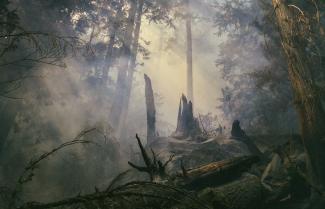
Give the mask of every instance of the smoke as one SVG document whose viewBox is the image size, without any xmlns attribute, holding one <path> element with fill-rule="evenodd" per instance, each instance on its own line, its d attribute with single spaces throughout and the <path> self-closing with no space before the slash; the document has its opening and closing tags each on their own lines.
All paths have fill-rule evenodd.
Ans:
<svg viewBox="0 0 325 209">
<path fill-rule="evenodd" d="M 94 185 L 103 186 L 115 175 L 127 168 L 125 163 L 135 156 L 129 156 L 131 144 L 134 148 L 135 142 L 132 137 L 138 132 L 145 140 L 146 122 L 143 73 L 147 73 L 151 77 L 157 102 L 158 129 L 161 135 L 169 135 L 175 127 L 180 94 L 185 93 L 186 79 L 186 69 L 185 24 L 183 20 L 175 20 L 176 29 L 171 28 L 158 24 L 149 23 L 144 17 L 141 32 L 142 43 L 151 52 L 149 61 L 138 55 L 138 62 L 145 65 L 137 65 L 128 114 L 126 131 L 131 138 L 116 139 L 109 123 L 109 113 L 114 95 L 114 88 L 101 88 L 96 78 L 94 69 L 85 58 L 79 55 L 75 57 L 67 57 L 64 61 L 66 65 L 64 69 L 49 65 L 41 64 L 36 66 L 39 78 L 27 81 L 24 86 L 24 98 L 15 118 L 14 127 L 10 132 L 3 149 L 0 169 L 2 185 L 14 186 L 15 182 L 29 161 L 73 138 L 86 129 L 95 127 L 101 132 L 88 137 L 101 146 L 90 146 L 78 145 L 62 150 L 43 162 L 36 171 L 32 182 L 25 184 L 23 192 L 25 200 L 32 200 L 36 198 L 40 201 L 47 201 L 73 195 L 79 192 L 92 192 Z M 213 65 L 218 44 L 210 21 L 198 20 L 193 22 L 194 102 L 195 113 L 216 112 L 215 105 L 222 82 Z M 22 22 L 29 30 L 50 31 L 59 31 L 64 34 L 71 34 L 71 30 L 55 24 L 49 28 L 47 17 L 41 10 L 42 6 L 38 4 L 27 5 L 26 1 L 15 2 L 23 8 L 32 7 L 34 14 L 21 13 Z M 213 11 L 205 12 L 203 8 L 197 15 L 212 19 Z M 112 68 L 110 75 L 113 79 L 112 87 L 116 79 L 117 69 Z M 58 14 L 52 11 L 47 15 L 51 19 L 55 19 Z M 143 43 L 149 41 L 149 46 Z"/>
<path fill-rule="evenodd" d="M 64 61 L 67 67 L 63 69 L 43 64 L 37 66 L 38 73 L 40 78 L 27 81 L 24 86 L 24 96 L 14 122 L 1 154 L 0 175 L 0 185 L 13 186 L 28 161 L 72 139 L 82 131 L 94 127 L 100 131 L 87 137 L 98 145 L 77 145 L 61 151 L 52 156 L 37 169 L 33 181 L 28 183 L 23 191 L 25 200 L 32 200 L 47 201 L 73 195 L 80 191 L 84 193 L 93 191 L 95 185 L 99 187 L 104 186 L 116 175 L 127 168 L 126 162 L 134 158 L 132 149 L 136 149 L 133 137 L 137 132 L 145 140 L 146 128 L 146 118 L 143 74 L 146 73 L 152 80 L 153 89 L 156 94 L 156 105 L 158 121 L 157 127 L 160 135 L 169 135 L 175 129 L 180 96 L 186 92 L 186 38 L 185 21 L 181 19 L 175 19 L 175 28 L 169 28 L 163 25 L 151 23 L 144 18 L 141 30 L 141 42 L 150 52 L 150 60 L 139 56 L 132 89 L 126 129 L 128 138 L 116 139 L 109 123 L 109 116 L 115 89 L 111 87 L 102 89 L 95 75 L 95 70 L 83 56 L 68 57 Z M 228 33 L 217 37 L 213 21 L 216 11 L 211 5 L 214 1 L 203 2 L 193 1 L 192 9 L 195 16 L 192 27 L 193 47 L 194 109 L 196 115 L 209 113 L 221 115 L 221 111 L 217 109 L 218 103 L 218 98 L 222 97 L 221 90 L 226 84 L 220 71 L 220 67 L 215 66 L 216 57 L 221 51 L 222 43 L 228 39 Z M 267 64 L 259 42 L 248 41 L 246 45 L 251 47 L 246 49 L 246 56 L 237 57 L 238 72 L 249 69 L 263 68 Z M 25 13 L 21 14 L 24 25 L 36 30 L 56 30 L 68 35 L 71 29 L 57 28 L 56 23 L 50 27 L 38 5 L 24 6 L 33 9 L 34 15 Z M 238 44 L 234 43 L 226 46 L 227 54 L 237 54 Z M 110 74 L 113 80 L 110 84 L 114 86 L 118 69 L 112 68 Z M 49 16 L 54 19 L 57 14 L 50 12 Z M 38 20 L 38 12 L 42 14 Z M 226 118 L 224 123 L 229 123 Z"/>
<path fill-rule="evenodd" d="M 175 20 L 176 29 L 150 23 L 144 21 L 141 36 L 145 40 L 151 41 L 148 48 L 151 53 L 150 60 L 144 60 L 144 66 L 139 66 L 136 78 L 139 85 L 143 86 L 143 73 L 148 74 L 152 81 L 154 91 L 162 97 L 162 103 L 157 109 L 162 114 L 158 116 L 158 120 L 163 121 L 173 126 L 176 126 L 176 119 L 180 97 L 183 93 L 186 94 L 186 34 L 185 21 L 182 19 Z M 196 114 L 210 112 L 217 113 L 216 106 L 217 98 L 221 96 L 221 89 L 223 82 L 215 67 L 215 58 L 218 51 L 219 38 L 215 35 L 216 31 L 213 27 L 212 19 L 214 15 L 213 11 L 208 12 L 204 10 L 195 11 L 200 18 L 195 19 L 192 26 L 193 46 L 193 68 L 194 90 L 194 110 Z M 143 87 L 133 90 L 133 97 L 143 91 Z M 158 125 L 158 129 L 164 129 Z M 141 103 L 144 104 L 143 98 Z"/>
</svg>

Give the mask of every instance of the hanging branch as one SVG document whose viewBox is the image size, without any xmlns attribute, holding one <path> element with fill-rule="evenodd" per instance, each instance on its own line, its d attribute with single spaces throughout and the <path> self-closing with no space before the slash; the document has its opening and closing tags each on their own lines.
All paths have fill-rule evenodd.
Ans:
<svg viewBox="0 0 325 209">
<path fill-rule="evenodd" d="M 0 65 L 0 70 L 11 70 L 10 66 L 14 65 L 16 66 L 27 67 L 36 64 L 43 64 L 66 68 L 66 66 L 63 60 L 69 54 L 75 55 L 81 53 L 92 54 L 93 52 L 89 44 L 85 41 L 75 36 L 65 36 L 39 31 L 29 31 L 22 27 L 18 24 L 5 21 L 6 22 L 0 22 L 0 27 L 12 27 L 14 31 L 0 31 L 0 42 L 1 46 L 0 51 L 0 56 L 1 60 Z M 25 52 L 18 56 L 13 56 L 12 51 L 18 51 L 25 43 L 26 47 L 20 52 Z"/>
</svg>

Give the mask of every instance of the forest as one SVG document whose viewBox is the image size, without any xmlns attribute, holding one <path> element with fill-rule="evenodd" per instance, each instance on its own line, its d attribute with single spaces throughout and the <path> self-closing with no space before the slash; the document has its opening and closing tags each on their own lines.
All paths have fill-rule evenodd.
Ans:
<svg viewBox="0 0 325 209">
<path fill-rule="evenodd" d="M 325 0 L 0 0 L 0 209 L 266 209 L 325 209 Z"/>
</svg>

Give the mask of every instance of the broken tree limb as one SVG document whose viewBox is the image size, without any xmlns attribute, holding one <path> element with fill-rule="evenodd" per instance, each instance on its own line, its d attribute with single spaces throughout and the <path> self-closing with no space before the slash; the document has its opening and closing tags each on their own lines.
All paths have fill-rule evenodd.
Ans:
<svg viewBox="0 0 325 209">
<path fill-rule="evenodd" d="M 148 167 L 152 165 L 152 162 L 150 158 L 142 144 L 141 140 L 137 134 L 136 133 L 136 137 L 140 150 L 141 150 L 141 154 L 146 165 Z"/>
<path fill-rule="evenodd" d="M 147 141 L 149 145 L 156 136 L 156 112 L 154 98 L 153 87 L 152 89 L 151 79 L 145 74 L 144 73 L 145 85 L 145 98 L 146 102 L 147 120 Z"/>
<path fill-rule="evenodd" d="M 141 153 L 145 166 L 140 166 L 136 165 L 131 162 L 128 162 L 129 165 L 139 171 L 142 172 L 148 173 L 151 181 L 158 181 L 162 179 L 166 179 L 167 175 L 166 170 L 167 165 L 172 161 L 174 156 L 170 156 L 169 160 L 163 163 L 163 162 L 157 159 L 157 156 L 155 152 L 151 149 L 153 159 L 150 158 L 147 152 L 143 146 L 141 140 L 137 134 L 136 137 Z"/>
</svg>

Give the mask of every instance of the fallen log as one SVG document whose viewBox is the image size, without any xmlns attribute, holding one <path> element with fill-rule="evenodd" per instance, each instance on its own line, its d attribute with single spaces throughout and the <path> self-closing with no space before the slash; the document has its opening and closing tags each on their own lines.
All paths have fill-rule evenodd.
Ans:
<svg viewBox="0 0 325 209">
<path fill-rule="evenodd" d="M 264 191 L 259 178 L 253 175 L 246 174 L 237 180 L 218 187 L 208 187 L 199 192 L 198 196 L 201 201 L 208 203 L 211 208 L 216 209 L 259 209 L 263 207 L 264 201 Z"/>
<path fill-rule="evenodd" d="M 194 190 L 198 190 L 208 186 L 217 186 L 222 184 L 236 179 L 240 177 L 242 173 L 249 170 L 251 166 L 260 159 L 256 156 L 247 156 L 237 157 L 220 161 L 207 164 L 196 168 L 190 169 L 186 169 L 183 164 L 181 166 L 182 172 L 180 175 L 179 173 L 174 176 L 167 174 L 166 167 L 172 159 L 172 155 L 167 162 L 163 163 L 157 159 L 155 152 L 151 149 L 152 155 L 152 159 L 143 146 L 140 138 L 136 135 L 137 140 L 142 156 L 145 166 L 143 167 L 135 165 L 129 161 L 129 165 L 139 171 L 148 173 L 151 181 L 162 181 L 169 180 L 173 181 L 174 185 L 180 186 L 186 189 Z"/>
<path fill-rule="evenodd" d="M 258 162 L 259 158 L 256 156 L 245 156 L 241 157 L 237 157 L 229 159 L 211 163 L 201 166 L 197 168 L 186 170 L 185 173 L 183 167 L 183 174 L 180 178 L 176 179 L 177 184 L 182 186 L 187 189 L 195 190 L 199 190 L 206 187 L 213 186 L 218 186 L 227 182 L 229 182 L 238 178 L 242 175 L 242 173 L 249 170 L 254 163 Z"/>
<path fill-rule="evenodd" d="M 138 144 L 141 151 L 145 166 L 138 166 L 129 162 L 130 166 L 142 172 L 147 172 L 150 176 L 151 182 L 157 179 L 161 182 L 167 183 L 163 178 L 168 179 L 173 186 L 150 182 L 135 182 L 116 187 L 110 186 L 105 191 L 97 191 L 92 194 L 74 197 L 55 202 L 44 204 L 32 202 L 24 204 L 20 209 L 37 209 L 65 207 L 69 207 L 74 205 L 82 207 L 89 205 L 99 208 L 130 208 L 138 204 L 140 209 L 143 204 L 155 205 L 155 208 L 182 208 L 208 208 L 204 205 L 200 205 L 200 202 L 206 204 L 210 204 L 213 208 L 236 209 L 253 209 L 256 203 L 262 202 L 261 193 L 262 195 L 262 187 L 258 177 L 250 175 L 245 175 L 241 178 L 243 172 L 248 170 L 252 164 L 258 161 L 258 157 L 252 156 L 244 156 L 207 164 L 193 169 L 186 170 L 182 164 L 182 174 L 174 178 L 167 175 L 165 168 L 172 158 L 164 163 L 158 160 L 156 154 L 152 151 L 152 159 L 143 146 L 139 137 L 137 137 Z M 200 199 L 208 201 L 195 200 L 186 192 L 182 189 L 196 190 L 198 192 Z M 166 201 L 167 205 L 161 205 L 162 201 Z M 199 203 L 197 206 L 193 207 L 193 203 Z M 129 205 L 125 205 L 127 197 Z M 192 207 L 189 206 L 189 200 L 194 202 L 190 204 Z M 142 201 L 145 196 L 147 201 Z M 147 184 L 151 188 L 146 188 Z"/>
<path fill-rule="evenodd" d="M 156 155 L 152 150 L 152 159 L 143 146 L 139 137 L 137 136 L 138 143 L 145 163 L 143 167 L 137 166 L 130 163 L 131 166 L 141 171 L 149 173 L 152 182 L 156 176 L 165 177 L 165 179 L 160 179 L 159 183 L 151 182 L 132 182 L 119 186 L 110 186 L 104 191 L 96 191 L 95 193 L 66 199 L 61 201 L 46 204 L 34 203 L 27 203 L 20 207 L 20 209 L 68 208 L 73 205 L 80 206 L 80 208 L 87 208 L 86 205 L 95 206 L 100 209 L 109 208 L 142 208 L 146 205 L 152 206 L 151 208 L 180 209 L 197 208 L 230 209 L 257 209 L 262 207 L 266 203 L 267 195 L 259 177 L 245 173 L 244 172 L 250 169 L 251 165 L 255 163 L 260 159 L 256 156 L 244 156 L 211 163 L 192 169 L 187 169 L 181 164 L 182 173 L 172 176 L 167 175 L 165 168 L 170 160 L 164 163 L 158 160 Z M 194 190 L 199 199 L 187 192 L 186 190 Z"/>
</svg>

